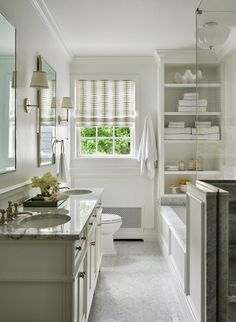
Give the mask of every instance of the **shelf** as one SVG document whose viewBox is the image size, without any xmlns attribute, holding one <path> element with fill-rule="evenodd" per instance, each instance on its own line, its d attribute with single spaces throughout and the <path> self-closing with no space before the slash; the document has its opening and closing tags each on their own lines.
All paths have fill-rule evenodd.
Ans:
<svg viewBox="0 0 236 322">
<path fill-rule="evenodd" d="M 186 116 L 190 115 L 197 116 L 201 115 L 206 116 L 221 116 L 221 112 L 197 112 L 199 113 L 193 112 L 165 112 L 164 115 L 167 116 Z"/>
<path fill-rule="evenodd" d="M 197 175 L 195 174 L 202 175 L 212 175 L 216 174 L 217 175 L 221 173 L 221 171 L 215 170 L 207 170 L 199 171 L 195 170 L 191 171 L 185 170 L 187 171 L 165 171 L 163 172 L 167 175 L 183 175 L 181 174 L 190 175 Z"/>
<path fill-rule="evenodd" d="M 201 88 L 217 88 L 221 87 L 221 84 L 219 83 L 202 83 L 197 85 L 195 84 L 185 84 L 169 83 L 165 83 L 164 87 L 167 88 L 198 88 L 196 87 Z"/>
<path fill-rule="evenodd" d="M 164 140 L 164 142 L 168 144 L 172 144 L 176 143 L 178 144 L 182 144 L 184 143 L 189 144 L 204 143 L 204 144 L 207 143 L 207 144 L 212 143 L 219 143 L 222 141 L 220 140 L 200 140 L 194 139 L 192 140 Z"/>
</svg>

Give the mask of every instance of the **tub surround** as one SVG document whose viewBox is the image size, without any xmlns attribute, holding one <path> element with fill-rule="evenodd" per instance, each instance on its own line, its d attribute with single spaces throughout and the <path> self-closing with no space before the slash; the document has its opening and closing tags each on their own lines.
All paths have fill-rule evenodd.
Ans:
<svg viewBox="0 0 236 322">
<path fill-rule="evenodd" d="M 162 197 L 161 198 L 161 205 L 168 205 L 166 206 L 173 205 L 177 205 L 182 206 L 186 205 L 186 195 L 184 194 L 180 194 L 178 195 L 166 195 Z"/>
<path fill-rule="evenodd" d="M 174 204 L 174 197 L 171 201 L 171 205 L 161 205 L 161 216 L 160 233 L 163 251 L 176 279 L 182 301 L 186 309 L 186 314 L 191 314 L 190 321 L 206 322 L 216 322 L 218 316 L 220 321 L 227 321 L 228 281 L 228 265 L 227 261 L 228 255 L 228 192 L 197 180 L 196 185 L 190 184 L 188 188 L 186 203 L 186 213 L 185 207 Z M 231 292 L 235 291 L 231 286 Z M 221 184 L 217 186 L 224 188 Z M 235 275 L 231 273 L 231 278 Z M 234 259 L 232 251 L 232 259 Z"/>
<path fill-rule="evenodd" d="M 12 222 L 0 226 L 0 240 L 71 240 L 76 240 L 80 238 L 80 235 L 84 229 L 89 219 L 101 197 L 103 190 L 101 187 L 96 189 L 92 189 L 92 193 L 84 195 L 74 195 L 68 197 L 64 195 L 65 200 L 59 208 L 49 207 L 34 207 L 36 208 L 29 207 L 19 208 L 19 211 L 29 211 L 33 213 L 33 216 L 39 214 L 43 214 L 47 215 L 47 213 L 63 213 L 69 215 L 72 219 L 65 224 L 57 226 L 39 229 L 37 228 L 26 228 L 21 226 L 21 222 L 23 218 L 29 217 L 29 215 L 21 215 Z M 62 193 L 60 197 L 64 197 Z"/>
</svg>

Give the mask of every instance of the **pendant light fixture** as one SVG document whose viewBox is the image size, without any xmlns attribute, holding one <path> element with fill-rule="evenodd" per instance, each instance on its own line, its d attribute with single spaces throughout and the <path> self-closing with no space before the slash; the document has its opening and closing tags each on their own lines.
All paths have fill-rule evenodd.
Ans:
<svg viewBox="0 0 236 322">
<path fill-rule="evenodd" d="M 202 27 L 197 29 L 197 46 L 203 49 L 208 49 L 213 50 L 222 45 L 225 43 L 230 33 L 230 31 L 228 27 L 223 25 L 218 24 L 217 22 L 211 21 L 210 22 L 206 22 Z"/>
</svg>

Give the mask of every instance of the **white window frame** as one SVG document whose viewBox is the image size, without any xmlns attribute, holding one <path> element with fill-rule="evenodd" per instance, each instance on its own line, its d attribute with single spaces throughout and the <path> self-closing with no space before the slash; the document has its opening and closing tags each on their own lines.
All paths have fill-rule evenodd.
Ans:
<svg viewBox="0 0 236 322">
<path fill-rule="evenodd" d="M 80 133 L 80 127 L 76 127 L 77 145 L 77 157 L 84 158 L 134 158 L 135 156 L 134 149 L 135 151 L 135 126 L 111 126 L 108 125 L 103 127 L 113 127 L 113 129 L 119 127 L 124 128 L 122 127 L 126 127 L 130 129 L 130 137 L 126 140 L 128 141 L 129 139 L 130 143 L 130 154 L 115 154 L 115 140 L 121 138 L 126 139 L 125 137 L 116 137 L 114 134 L 114 129 L 113 132 L 113 136 L 109 137 L 98 137 L 97 133 L 97 129 L 104 126 L 83 126 L 83 128 L 87 128 L 91 127 L 92 128 L 96 127 L 96 137 L 83 137 L 86 139 L 95 139 L 96 141 L 96 148 L 98 144 L 98 140 L 103 139 L 112 139 L 113 143 L 113 153 L 111 154 L 102 154 L 97 153 L 91 154 L 82 154 L 80 151 L 80 144 L 81 140 Z"/>
</svg>

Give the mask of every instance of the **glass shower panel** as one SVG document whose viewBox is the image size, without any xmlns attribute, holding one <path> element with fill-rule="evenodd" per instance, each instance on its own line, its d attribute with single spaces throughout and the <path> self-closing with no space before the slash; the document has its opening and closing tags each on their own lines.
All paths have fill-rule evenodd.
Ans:
<svg viewBox="0 0 236 322">
<path fill-rule="evenodd" d="M 234 187 L 229 199 L 229 232 L 228 237 L 229 241 L 228 276 L 228 318 L 227 322 L 235 321 L 236 311 L 236 198 L 236 184 L 234 180 L 236 179 L 236 1 L 207 0 L 202 2 L 196 15 L 196 59 L 197 61 L 196 70 L 201 70 L 202 76 L 197 79 L 197 91 L 198 95 L 197 104 L 196 130 L 197 146 L 197 157 L 199 168 L 197 172 L 197 178 L 207 180 L 219 180 L 220 183 L 230 180 L 230 184 Z"/>
<path fill-rule="evenodd" d="M 197 106 L 197 121 L 196 125 L 197 149 L 197 179 L 236 179 L 236 11 L 222 12 L 213 11 L 213 7 L 211 11 L 200 9 L 196 16 L 197 58 L 197 70 L 199 70 L 202 77 L 197 78 L 197 91 L 198 95 Z"/>
</svg>

